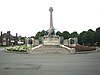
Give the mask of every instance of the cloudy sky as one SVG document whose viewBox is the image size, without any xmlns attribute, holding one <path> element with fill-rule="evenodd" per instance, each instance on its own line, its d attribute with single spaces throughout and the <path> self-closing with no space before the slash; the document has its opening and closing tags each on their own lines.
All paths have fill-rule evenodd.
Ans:
<svg viewBox="0 0 100 75">
<path fill-rule="evenodd" d="M 27 36 L 33 36 L 39 31 L 44 30 L 48 30 L 50 23 L 50 16 L 49 7 L 53 7 L 54 11 L 53 12 L 53 24 L 56 31 L 69 31 L 70 33 L 76 31 L 79 33 L 83 31 L 87 31 L 88 29 L 92 29 L 94 30 L 99 27 L 100 27 L 100 0 L 0 0 L 0 31 L 7 32 L 7 31 L 11 31 L 11 34 L 14 35 L 16 34 L 14 33 L 18 33 L 18 35 Z"/>
</svg>

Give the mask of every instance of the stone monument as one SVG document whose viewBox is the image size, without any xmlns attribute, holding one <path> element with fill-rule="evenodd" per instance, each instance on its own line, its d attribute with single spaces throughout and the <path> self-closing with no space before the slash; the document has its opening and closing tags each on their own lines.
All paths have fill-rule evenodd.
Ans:
<svg viewBox="0 0 100 75">
<path fill-rule="evenodd" d="M 32 48 L 32 49 L 28 51 L 29 53 L 34 54 L 53 54 L 51 53 L 56 54 L 71 54 L 75 53 L 75 49 L 74 48 L 70 48 L 61 44 L 60 45 L 60 40 L 61 38 L 57 35 L 55 35 L 55 28 L 53 26 L 53 19 L 52 15 L 53 9 L 51 6 L 49 10 L 50 12 L 50 26 L 48 30 L 48 35 L 45 35 L 43 38 L 43 44 L 41 44 Z"/>
<path fill-rule="evenodd" d="M 50 14 L 50 26 L 48 30 L 48 35 L 44 36 L 43 44 L 46 45 L 60 45 L 60 37 L 56 35 L 55 34 L 55 28 L 53 26 L 53 19 L 52 15 L 53 9 L 52 7 L 49 8 Z"/>
</svg>

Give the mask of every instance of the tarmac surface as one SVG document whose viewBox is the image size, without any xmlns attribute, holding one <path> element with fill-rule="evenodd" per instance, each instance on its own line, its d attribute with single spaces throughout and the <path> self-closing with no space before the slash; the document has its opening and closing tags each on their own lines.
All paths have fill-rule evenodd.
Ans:
<svg viewBox="0 0 100 75">
<path fill-rule="evenodd" d="M 4 48 L 0 48 L 0 75 L 100 75 L 100 51 L 96 52 L 81 54 L 66 55 L 54 54 L 45 54 L 41 55 L 27 54 L 12 53 L 8 53 L 4 51 Z"/>
</svg>

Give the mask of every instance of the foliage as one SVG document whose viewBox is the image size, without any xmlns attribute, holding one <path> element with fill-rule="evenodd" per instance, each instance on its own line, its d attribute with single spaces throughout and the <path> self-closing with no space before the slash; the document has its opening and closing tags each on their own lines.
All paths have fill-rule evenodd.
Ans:
<svg viewBox="0 0 100 75">
<path fill-rule="evenodd" d="M 76 32 L 72 32 L 70 36 L 72 37 L 70 38 L 78 37 L 78 33 L 75 31 Z"/>
<path fill-rule="evenodd" d="M 63 35 L 64 39 L 66 39 L 70 38 L 70 33 L 67 31 L 63 31 L 61 35 L 62 37 Z"/>
<path fill-rule="evenodd" d="M 7 52 L 8 51 L 12 51 L 21 52 L 27 52 L 27 50 L 31 48 L 31 46 L 27 46 L 23 45 L 22 46 L 18 46 L 10 47 L 6 47 Z"/>
<path fill-rule="evenodd" d="M 95 37 L 95 34 L 93 30 L 89 30 L 84 34 L 83 38 L 84 40 L 84 44 L 87 45 L 94 45 L 95 39 L 94 41 Z"/>
<path fill-rule="evenodd" d="M 25 39 L 26 37 L 19 36 L 19 39 L 20 41 L 25 43 Z"/>
<path fill-rule="evenodd" d="M 99 26 L 96 30 L 95 35 L 95 40 L 98 46 L 99 45 L 100 47 L 100 28 Z"/>
<path fill-rule="evenodd" d="M 57 35 L 61 36 L 62 33 L 59 31 L 57 31 L 56 34 Z"/>
<path fill-rule="evenodd" d="M 78 43 L 80 44 L 84 44 L 85 43 L 84 38 L 84 34 L 87 32 L 85 31 L 84 31 L 80 33 L 78 37 Z"/>
<path fill-rule="evenodd" d="M 96 45 L 100 46 L 100 27 L 99 27 L 94 31 L 91 29 L 90 29 L 87 31 L 82 31 L 79 35 L 76 31 L 71 33 L 71 35 L 68 31 L 64 31 L 62 32 L 58 31 L 57 30 L 56 35 L 58 35 L 63 38 L 60 39 L 63 39 L 60 41 L 64 42 L 62 40 L 72 38 L 77 37 L 78 39 L 78 43 L 82 45 Z M 43 36 L 48 34 L 48 32 L 44 30 L 42 30 L 42 31 L 37 33 L 35 37 L 35 39 L 39 39 L 41 42 L 41 39 Z"/>
<path fill-rule="evenodd" d="M 39 37 L 43 37 L 43 36 L 48 34 L 48 32 L 43 30 L 40 32 L 41 31 L 37 32 L 36 36 L 35 34 L 35 39 L 39 39 Z"/>
</svg>

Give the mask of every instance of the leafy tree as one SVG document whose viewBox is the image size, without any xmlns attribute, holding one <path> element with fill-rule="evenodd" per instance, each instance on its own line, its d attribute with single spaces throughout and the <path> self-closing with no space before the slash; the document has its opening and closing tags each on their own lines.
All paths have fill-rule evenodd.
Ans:
<svg viewBox="0 0 100 75">
<path fill-rule="evenodd" d="M 95 39 L 97 43 L 97 45 L 99 45 L 100 47 L 100 27 L 98 27 L 95 32 Z"/>
<path fill-rule="evenodd" d="M 35 35 L 35 39 L 40 39 L 38 38 L 42 35 L 40 31 L 36 33 L 38 34 Z"/>
<path fill-rule="evenodd" d="M 29 37 L 32 38 L 36 38 L 33 36 Z"/>
<path fill-rule="evenodd" d="M 41 36 L 47 35 L 49 33 L 47 31 L 43 30 L 41 32 Z"/>
<path fill-rule="evenodd" d="M 95 39 L 94 41 L 95 34 L 93 30 L 91 29 L 89 29 L 83 36 L 85 46 L 86 45 L 94 45 Z"/>
<path fill-rule="evenodd" d="M 22 43 L 23 41 L 25 45 L 25 39 L 26 37 L 19 36 L 19 39 Z"/>
<path fill-rule="evenodd" d="M 78 37 L 78 33 L 76 31 L 74 32 L 71 33 L 71 38 Z"/>
<path fill-rule="evenodd" d="M 62 37 L 63 35 L 64 39 L 66 39 L 70 38 L 70 33 L 67 31 L 63 31 L 61 35 Z"/>
<path fill-rule="evenodd" d="M 59 31 L 57 31 L 56 34 L 57 35 L 61 36 L 62 33 Z"/>
<path fill-rule="evenodd" d="M 40 33 L 40 31 L 38 32 L 37 33 L 35 37 L 35 39 L 39 39 L 40 37 L 44 37 L 43 36 L 48 34 L 47 31 L 42 30 Z"/>
<path fill-rule="evenodd" d="M 76 37 L 78 37 L 78 42 L 79 44 L 90 45 L 95 45 L 93 44 L 98 43 L 96 44 L 100 46 L 100 27 L 99 27 L 95 30 L 97 31 L 93 31 L 92 29 L 87 30 L 89 31 L 84 31 L 79 34 L 76 32 L 76 31 L 71 33 L 71 34 L 67 31 L 63 31 L 62 33 L 59 31 L 56 32 L 56 35 L 58 35 L 64 39 L 61 40 L 68 39 L 71 37 L 71 38 Z M 37 32 L 36 36 L 34 37 L 33 35 L 33 38 L 38 39 L 43 39 L 41 37 L 45 36 L 43 35 L 48 35 L 48 32 L 44 30 Z M 24 36 L 22 39 L 24 40 Z"/>
<path fill-rule="evenodd" d="M 84 31 L 80 33 L 78 37 L 78 43 L 82 45 L 83 44 L 85 43 L 84 38 L 85 37 L 83 37 L 86 32 L 87 31 Z"/>
<path fill-rule="evenodd" d="M 94 33 L 95 32 L 91 29 L 87 30 Z"/>
</svg>

